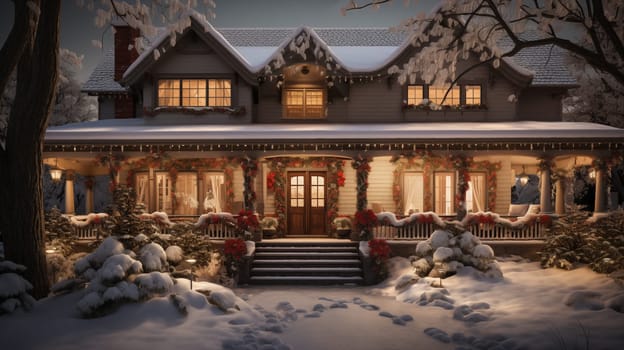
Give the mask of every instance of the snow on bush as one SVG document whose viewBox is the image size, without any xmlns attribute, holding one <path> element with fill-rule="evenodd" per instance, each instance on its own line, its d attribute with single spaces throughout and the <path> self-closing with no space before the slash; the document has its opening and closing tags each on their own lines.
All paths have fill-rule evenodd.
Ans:
<svg viewBox="0 0 624 350">
<path fill-rule="evenodd" d="M 230 290 L 225 288 L 223 289 L 211 292 L 209 296 L 208 301 L 212 304 L 216 306 L 223 311 L 226 311 L 230 309 L 235 308 L 236 304 L 237 296 Z"/>
<path fill-rule="evenodd" d="M 183 259 L 183 249 L 178 246 L 172 245 L 174 246 L 169 246 L 165 251 L 166 256 L 168 262 L 174 265 L 176 265 L 182 261 Z"/>
<path fill-rule="evenodd" d="M 165 252 L 161 246 L 155 243 L 150 243 L 142 247 L 139 255 L 139 259 L 143 265 L 144 272 L 163 271 L 167 266 L 167 256 Z"/>
<path fill-rule="evenodd" d="M 451 259 L 454 255 L 453 249 L 446 247 L 442 246 L 438 248 L 437 248 L 435 252 L 433 254 L 433 261 L 436 262 L 445 262 L 451 260 Z"/>
<path fill-rule="evenodd" d="M 77 261 L 74 267 L 74 270 L 77 276 L 82 276 L 88 279 L 93 278 L 93 273 L 96 269 L 100 268 L 105 261 L 110 256 L 123 253 L 124 249 L 123 245 L 113 237 L 107 237 L 94 252 L 85 256 Z"/>
<path fill-rule="evenodd" d="M 23 265 L 19 265 L 9 261 L 0 261 L 0 314 L 11 313 L 17 309 L 22 308 L 28 310 L 32 308 L 35 302 L 35 299 L 27 293 L 34 287 L 27 281 L 21 275 L 26 269 Z"/>
<path fill-rule="evenodd" d="M 440 247 L 447 247 L 449 244 L 449 240 L 452 236 L 450 233 L 444 230 L 437 230 L 432 233 L 431 237 L 427 240 L 431 246 L 432 250 L 435 250 Z"/>
<path fill-rule="evenodd" d="M 163 296 L 168 294 L 172 291 L 174 283 L 170 276 L 166 274 L 154 271 L 149 273 L 141 274 L 137 276 L 134 282 L 137 286 L 139 291 L 139 297 L 142 299 L 150 298 L 154 296 Z"/>
<path fill-rule="evenodd" d="M 117 254 L 108 258 L 104 263 L 101 268 L 97 270 L 96 278 L 98 278 L 105 284 L 117 283 L 129 275 L 142 272 L 142 267 L 141 262 L 135 260 L 127 254 Z"/>
<path fill-rule="evenodd" d="M 485 276 L 498 279 L 503 277 L 499 266 L 496 264 L 494 253 L 491 247 L 481 244 L 478 238 L 474 237 L 470 232 L 464 232 L 454 235 L 448 231 L 439 229 L 433 232 L 430 238 L 417 244 L 415 251 L 415 256 L 410 259 L 417 275 L 422 277 L 426 276 L 435 277 L 447 277 L 453 275 L 460 269 L 465 266 L 472 266 L 485 273 Z"/>
</svg>

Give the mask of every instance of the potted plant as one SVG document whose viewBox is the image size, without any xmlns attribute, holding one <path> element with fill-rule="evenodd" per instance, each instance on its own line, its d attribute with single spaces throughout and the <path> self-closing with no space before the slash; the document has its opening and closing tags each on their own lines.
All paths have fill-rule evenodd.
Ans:
<svg viewBox="0 0 624 350">
<path fill-rule="evenodd" d="M 260 222 L 260 226 L 262 231 L 263 237 L 264 238 L 273 238 L 277 232 L 278 222 L 277 218 L 265 216 Z"/>
<path fill-rule="evenodd" d="M 342 238 L 349 238 L 352 230 L 352 226 L 350 218 L 346 217 L 338 217 L 333 220 L 333 226 L 336 231 L 337 237 Z"/>
</svg>

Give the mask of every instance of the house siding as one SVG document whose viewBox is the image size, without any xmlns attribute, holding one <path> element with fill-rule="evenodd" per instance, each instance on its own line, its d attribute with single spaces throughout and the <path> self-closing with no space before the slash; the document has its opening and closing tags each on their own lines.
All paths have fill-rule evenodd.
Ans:
<svg viewBox="0 0 624 350">
<path fill-rule="evenodd" d="M 369 174 L 369 185 L 367 195 L 369 208 L 374 203 L 378 203 L 384 211 L 396 212 L 396 206 L 393 199 L 393 193 L 392 189 L 394 177 L 393 178 L 394 165 L 390 162 L 391 158 L 390 156 L 384 156 L 380 157 L 375 157 L 371 163 L 371 170 Z"/>
<path fill-rule="evenodd" d="M 520 94 L 518 104 L 518 120 L 545 121 L 561 121 L 562 117 L 562 111 L 561 92 L 559 89 L 547 88 L 530 88 L 525 90 Z"/>
<path fill-rule="evenodd" d="M 345 180 L 344 186 L 339 189 L 338 208 L 338 215 L 344 216 L 353 215 L 356 211 L 356 203 L 357 199 L 356 186 L 356 174 L 355 169 L 351 168 L 350 162 L 347 161 L 343 169 Z"/>
</svg>

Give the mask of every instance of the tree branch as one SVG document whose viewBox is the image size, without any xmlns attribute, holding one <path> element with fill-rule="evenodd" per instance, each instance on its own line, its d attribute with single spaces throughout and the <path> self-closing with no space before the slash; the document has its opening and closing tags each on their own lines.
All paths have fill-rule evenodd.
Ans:
<svg viewBox="0 0 624 350">
<path fill-rule="evenodd" d="M 24 50 L 28 47 L 32 48 L 35 33 L 36 25 L 39 19 L 39 15 L 28 8 L 26 1 L 14 1 L 14 23 L 10 33 L 0 51 L 0 94 L 4 92 L 7 84 L 12 73 L 15 69 Z M 36 7 L 40 7 L 40 0 L 32 1 Z M 31 21 L 36 24 L 30 25 Z"/>
<path fill-rule="evenodd" d="M 352 7 L 346 8 L 345 7 L 345 11 L 350 11 L 363 9 L 372 6 L 380 5 L 386 3 L 390 2 L 392 0 L 379 0 L 377 1 L 373 1 L 366 3 L 363 5 L 357 5 L 354 0 L 350 2 L 351 6 Z"/>
</svg>

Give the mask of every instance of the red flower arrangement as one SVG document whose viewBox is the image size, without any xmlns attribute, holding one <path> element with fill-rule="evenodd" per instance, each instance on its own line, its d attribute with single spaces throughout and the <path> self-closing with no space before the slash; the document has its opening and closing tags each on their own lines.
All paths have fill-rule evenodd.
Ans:
<svg viewBox="0 0 624 350">
<path fill-rule="evenodd" d="M 366 209 L 365 210 L 361 210 L 356 212 L 355 215 L 356 221 L 356 225 L 361 229 L 371 228 L 373 226 L 377 223 L 377 216 L 372 209 Z"/>
<path fill-rule="evenodd" d="M 275 186 L 275 180 L 276 174 L 274 171 L 270 171 L 267 175 L 267 189 L 271 191 L 273 191 Z"/>
<path fill-rule="evenodd" d="M 341 187 L 343 187 L 345 184 L 345 178 L 344 173 L 342 170 L 338 170 L 336 173 L 337 179 L 337 185 Z"/>
<path fill-rule="evenodd" d="M 549 228 L 552 224 L 553 219 L 552 218 L 550 215 L 542 214 L 543 215 L 539 215 L 538 220 L 541 223 L 545 226 Z"/>
<path fill-rule="evenodd" d="M 391 251 L 390 247 L 385 239 L 371 239 L 368 243 L 370 250 L 370 256 L 374 259 L 379 260 L 383 262 L 389 258 Z"/>
<path fill-rule="evenodd" d="M 475 215 L 471 220 L 472 224 L 494 224 L 495 222 L 494 217 L 488 214 L 483 215 L 481 214 L 477 215 Z"/>
<path fill-rule="evenodd" d="M 237 238 L 235 239 L 226 239 L 224 243 L 224 254 L 226 259 L 230 259 L 238 263 L 247 252 L 246 244 L 243 239 Z"/>
<path fill-rule="evenodd" d="M 243 231 L 249 231 L 251 232 L 256 230 L 259 226 L 259 222 L 257 217 L 252 211 L 248 210 L 241 210 L 238 215 L 237 222 L 239 229 Z"/>
<path fill-rule="evenodd" d="M 419 223 L 428 224 L 433 223 L 434 221 L 434 219 L 432 215 L 428 214 L 422 214 L 424 215 L 420 215 L 417 217 Z"/>
</svg>

